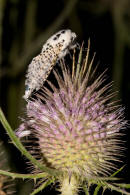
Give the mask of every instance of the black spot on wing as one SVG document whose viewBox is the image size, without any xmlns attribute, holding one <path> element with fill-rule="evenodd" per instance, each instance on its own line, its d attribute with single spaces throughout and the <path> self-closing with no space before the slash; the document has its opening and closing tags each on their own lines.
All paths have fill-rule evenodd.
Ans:
<svg viewBox="0 0 130 195">
<path fill-rule="evenodd" d="M 59 38 L 61 34 L 57 34 L 56 37 Z"/>
<path fill-rule="evenodd" d="M 57 40 L 58 38 L 55 36 L 53 39 L 53 40 Z"/>
<path fill-rule="evenodd" d="M 62 35 L 60 33 L 56 34 L 56 36 L 52 39 L 55 40 L 56 40 Z"/>
<path fill-rule="evenodd" d="M 61 33 L 64 34 L 65 32 L 65 30 L 62 30 Z"/>
</svg>

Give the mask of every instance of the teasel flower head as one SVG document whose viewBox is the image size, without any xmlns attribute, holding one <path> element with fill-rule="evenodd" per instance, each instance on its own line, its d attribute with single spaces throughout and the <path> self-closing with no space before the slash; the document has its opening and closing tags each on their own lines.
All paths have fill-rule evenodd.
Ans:
<svg viewBox="0 0 130 195">
<path fill-rule="evenodd" d="M 88 47 L 85 57 L 82 46 L 77 60 L 74 52 L 73 57 L 72 68 L 63 62 L 60 62 L 61 72 L 57 70 L 53 71 L 58 84 L 58 88 L 52 82 L 48 81 L 50 88 L 44 87 L 42 88 L 42 92 L 36 95 L 37 98 L 29 100 L 27 104 L 27 117 L 19 128 L 17 134 L 20 138 L 24 136 L 31 136 L 32 134 L 38 139 L 38 146 L 43 158 L 40 161 L 47 166 L 56 169 L 62 174 L 56 178 L 60 183 L 60 190 L 63 195 L 77 194 L 79 189 L 86 180 L 88 184 L 95 178 L 99 178 L 109 176 L 113 173 L 113 167 L 116 167 L 114 163 L 120 160 L 119 157 L 122 149 L 120 136 L 121 134 L 121 129 L 125 128 L 126 122 L 123 115 L 123 108 L 120 106 L 115 106 L 114 102 L 110 102 L 113 96 L 114 95 L 110 93 L 111 83 L 103 86 L 105 80 L 105 75 L 104 73 L 96 77 L 96 68 L 92 66 L 94 57 L 89 61 L 89 51 L 90 47 Z"/>
</svg>

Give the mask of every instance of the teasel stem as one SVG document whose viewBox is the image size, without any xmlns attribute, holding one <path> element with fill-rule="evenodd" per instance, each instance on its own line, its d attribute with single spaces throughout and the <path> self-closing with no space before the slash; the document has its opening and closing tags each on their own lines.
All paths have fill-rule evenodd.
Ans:
<svg viewBox="0 0 130 195">
<path fill-rule="evenodd" d="M 78 190 L 79 184 L 78 179 L 74 174 L 72 175 L 67 176 L 69 175 L 67 175 L 63 177 L 62 176 L 62 180 L 60 184 L 61 184 L 60 191 L 61 191 L 61 195 L 78 195 Z"/>
</svg>

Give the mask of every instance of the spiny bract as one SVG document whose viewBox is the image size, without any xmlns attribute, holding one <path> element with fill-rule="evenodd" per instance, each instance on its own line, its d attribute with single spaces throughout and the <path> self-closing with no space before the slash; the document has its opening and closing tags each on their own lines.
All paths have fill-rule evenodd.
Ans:
<svg viewBox="0 0 130 195">
<path fill-rule="evenodd" d="M 51 70 L 58 60 L 62 59 L 69 51 L 69 49 L 74 49 L 72 48 L 76 47 L 75 39 L 77 35 L 70 30 L 61 30 L 49 38 L 43 46 L 41 53 L 33 59 L 31 63 L 29 65 L 26 77 L 25 85 L 26 87 L 25 92 L 24 99 L 28 99 L 31 95 L 34 90 L 39 90 L 42 86 L 44 82 L 47 78 Z"/>
<path fill-rule="evenodd" d="M 96 78 L 95 71 L 92 67 L 93 59 L 88 61 L 89 51 L 88 47 L 86 57 L 82 57 L 82 47 L 76 64 L 75 59 L 75 54 L 73 57 L 72 71 L 65 64 L 61 64 L 62 76 L 58 71 L 54 71 L 55 76 L 59 87 L 55 87 L 52 82 L 48 82 L 52 90 L 51 91 L 47 88 L 43 87 L 41 95 L 37 94 L 37 100 L 29 100 L 27 107 L 27 117 L 17 131 L 17 136 L 21 137 L 32 134 L 38 139 L 38 145 L 43 157 L 41 160 L 42 163 L 63 173 L 63 177 L 57 178 L 61 184 L 61 191 L 64 189 L 65 183 L 70 184 L 70 188 L 73 188 L 73 194 L 77 194 L 77 186 L 81 186 L 83 181 L 88 181 L 96 177 L 109 176 L 113 171 L 115 166 L 114 162 L 119 160 L 122 148 L 120 137 L 121 133 L 120 130 L 124 128 L 126 123 L 123 116 L 123 109 L 114 105 L 114 103 L 110 101 L 112 97 L 108 90 L 111 86 L 111 83 L 106 86 L 102 86 L 105 79 L 104 73 Z"/>
</svg>

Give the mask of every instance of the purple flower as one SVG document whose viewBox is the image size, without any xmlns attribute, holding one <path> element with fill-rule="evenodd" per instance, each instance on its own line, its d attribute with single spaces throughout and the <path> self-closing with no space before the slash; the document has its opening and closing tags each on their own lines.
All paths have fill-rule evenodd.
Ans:
<svg viewBox="0 0 130 195">
<path fill-rule="evenodd" d="M 82 61 L 79 56 L 80 64 L 73 60 L 72 70 L 69 69 L 67 65 L 61 64 L 62 75 L 57 71 L 53 71 L 59 87 L 55 87 L 52 83 L 48 82 L 51 88 L 51 90 L 45 87 L 42 88 L 42 93 L 37 95 L 37 99 L 29 100 L 27 106 L 27 117 L 17 131 L 17 135 L 20 137 L 33 135 L 37 138 L 40 151 L 43 157 L 42 162 L 46 165 L 63 172 L 63 176 L 60 180 L 62 189 L 64 185 L 62 181 L 66 182 L 63 178 L 73 180 L 77 178 L 74 185 L 81 185 L 82 182 L 91 178 L 103 176 L 110 176 L 115 166 L 114 162 L 119 160 L 122 148 L 120 139 L 121 131 L 119 131 L 125 127 L 126 122 L 123 115 L 123 108 L 115 106 L 115 105 L 111 100 L 113 95 L 109 93 L 110 84 L 103 86 L 104 78 L 104 73 L 95 79 L 94 69 L 93 72 L 91 66 L 93 60 L 89 62 L 87 57 L 82 57 Z M 73 191 L 77 191 L 75 187 Z M 69 181 L 68 183 L 65 185 L 69 185 Z M 87 55 L 88 57 L 88 50 Z"/>
</svg>

